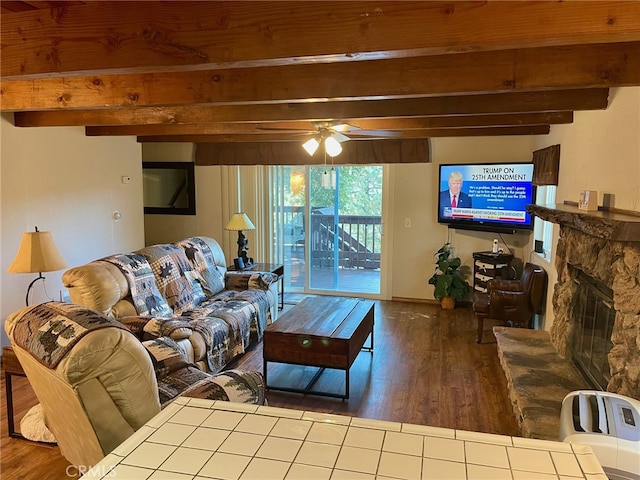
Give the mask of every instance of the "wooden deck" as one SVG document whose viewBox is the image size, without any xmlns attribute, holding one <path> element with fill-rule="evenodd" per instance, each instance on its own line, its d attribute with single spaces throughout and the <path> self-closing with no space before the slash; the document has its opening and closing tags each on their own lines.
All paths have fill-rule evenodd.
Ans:
<svg viewBox="0 0 640 480">
<path fill-rule="evenodd" d="M 380 294 L 380 269 L 351 268 L 338 268 L 337 280 L 334 276 L 334 268 L 323 266 L 312 266 L 309 290 L 332 291 L 375 294 Z M 304 246 L 286 246 L 285 251 L 285 291 L 292 292 L 299 292 L 304 290 L 307 264 L 304 258 Z"/>
</svg>

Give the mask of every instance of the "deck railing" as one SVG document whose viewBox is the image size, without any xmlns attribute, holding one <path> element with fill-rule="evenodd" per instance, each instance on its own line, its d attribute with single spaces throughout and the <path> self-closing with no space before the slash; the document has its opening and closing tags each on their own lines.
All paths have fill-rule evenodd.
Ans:
<svg viewBox="0 0 640 480">
<path fill-rule="evenodd" d="M 381 235 L 381 216 L 351 215 L 340 215 L 336 218 L 332 215 L 313 213 L 311 217 L 310 227 L 311 235 L 309 241 L 311 266 L 332 266 L 334 261 L 334 252 L 337 245 L 338 255 L 338 266 L 344 268 L 380 269 Z M 285 211 L 285 243 L 297 249 L 304 246 L 305 242 L 304 219 L 304 213 L 302 207 L 288 207 Z"/>
</svg>

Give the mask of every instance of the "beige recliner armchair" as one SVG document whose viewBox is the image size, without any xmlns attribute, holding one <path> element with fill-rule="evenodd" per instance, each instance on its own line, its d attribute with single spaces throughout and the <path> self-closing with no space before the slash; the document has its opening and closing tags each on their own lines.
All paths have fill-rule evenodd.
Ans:
<svg viewBox="0 0 640 480">
<path fill-rule="evenodd" d="M 7 318 L 5 327 L 15 352 L 42 407 L 46 425 L 55 437 L 64 457 L 74 465 L 89 467 L 95 464 L 154 416 L 176 396 L 183 395 L 260 404 L 264 403 L 264 387 L 260 373 L 231 370 L 215 376 L 204 372 L 187 362 L 184 354 L 172 339 L 164 337 L 144 343 L 116 321 L 94 311 L 78 305 L 50 302 L 18 310 Z"/>
</svg>

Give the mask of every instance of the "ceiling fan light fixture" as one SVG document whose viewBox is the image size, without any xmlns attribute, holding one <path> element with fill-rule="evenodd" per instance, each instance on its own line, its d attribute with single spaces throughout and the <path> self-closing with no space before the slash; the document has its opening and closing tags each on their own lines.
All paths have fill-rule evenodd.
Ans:
<svg viewBox="0 0 640 480">
<path fill-rule="evenodd" d="M 324 142 L 325 149 L 328 155 L 332 157 L 339 155 L 342 151 L 342 147 L 338 141 L 334 138 L 330 136 L 330 137 L 326 138 Z"/>
<path fill-rule="evenodd" d="M 306 142 L 302 145 L 306 152 L 311 156 L 313 156 L 313 155 L 318 148 L 320 144 L 316 138 L 312 138 Z"/>
</svg>

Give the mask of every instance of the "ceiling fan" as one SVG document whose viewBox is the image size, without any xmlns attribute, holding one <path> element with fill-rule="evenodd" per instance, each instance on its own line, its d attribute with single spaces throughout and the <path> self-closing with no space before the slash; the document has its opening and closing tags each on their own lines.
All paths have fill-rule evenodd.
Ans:
<svg viewBox="0 0 640 480">
<path fill-rule="evenodd" d="M 321 144 L 324 143 L 326 153 L 333 157 L 341 153 L 342 148 L 339 144 L 351 139 L 351 136 L 356 137 L 364 136 L 369 137 L 400 137 L 402 132 L 387 130 L 366 130 L 351 124 L 337 120 L 331 121 L 311 121 L 313 129 L 299 129 L 300 135 L 314 135 L 303 144 L 303 148 L 312 156 Z M 290 128 L 267 128 L 270 130 L 299 130 Z"/>
</svg>

